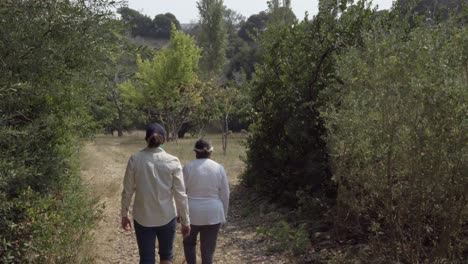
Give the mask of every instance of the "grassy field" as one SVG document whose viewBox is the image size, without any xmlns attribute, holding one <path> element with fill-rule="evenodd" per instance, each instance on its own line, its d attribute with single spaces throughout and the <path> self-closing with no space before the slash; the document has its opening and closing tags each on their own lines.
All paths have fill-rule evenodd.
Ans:
<svg viewBox="0 0 468 264">
<path fill-rule="evenodd" d="M 243 170 L 245 166 L 241 159 L 245 156 L 245 148 L 244 144 L 246 137 L 240 134 L 232 134 L 229 139 L 228 144 L 227 154 L 223 155 L 221 140 L 221 134 L 212 134 L 205 137 L 213 146 L 215 150 L 212 155 L 212 159 L 216 161 L 224 166 L 231 182 L 236 181 L 239 175 Z M 120 149 L 119 155 L 124 155 L 118 158 L 120 161 L 127 160 L 130 154 L 138 151 L 146 146 L 146 143 L 144 139 L 145 135 L 144 131 L 136 131 L 129 134 L 125 134 L 121 139 L 115 136 L 103 135 L 97 136 L 95 141 L 101 145 L 114 146 Z M 195 155 L 193 148 L 195 143 L 198 138 L 194 138 L 187 135 L 187 137 L 183 139 L 179 139 L 178 143 L 172 142 L 168 142 L 163 145 L 163 149 L 167 152 L 179 158 L 182 164 L 184 164 L 194 159 Z"/>
</svg>

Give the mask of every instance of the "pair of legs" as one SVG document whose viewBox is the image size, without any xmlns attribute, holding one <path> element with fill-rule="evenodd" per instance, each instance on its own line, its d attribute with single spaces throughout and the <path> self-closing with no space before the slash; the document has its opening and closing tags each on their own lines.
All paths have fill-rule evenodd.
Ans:
<svg viewBox="0 0 468 264">
<path fill-rule="evenodd" d="M 200 246 L 201 252 L 202 264 L 213 264 L 213 257 L 216 246 L 217 237 L 220 228 L 220 224 L 216 224 L 214 225 L 191 225 L 191 231 L 189 236 L 183 241 L 184 247 L 184 251 L 187 264 L 196 264 L 196 249 L 197 237 L 200 232 Z"/>
<path fill-rule="evenodd" d="M 158 240 L 158 253 L 160 257 L 160 264 L 171 264 L 173 259 L 173 246 L 176 230 L 176 220 L 174 219 L 167 224 L 163 226 L 153 227 L 146 227 L 141 225 L 136 221 L 134 219 L 134 224 L 140 258 L 140 264 L 155 264 L 155 249 L 156 237 Z"/>
</svg>

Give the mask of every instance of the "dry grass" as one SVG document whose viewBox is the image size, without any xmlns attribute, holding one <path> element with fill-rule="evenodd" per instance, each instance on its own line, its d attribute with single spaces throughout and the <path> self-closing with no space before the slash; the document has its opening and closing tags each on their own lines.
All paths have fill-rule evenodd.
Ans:
<svg viewBox="0 0 468 264">
<path fill-rule="evenodd" d="M 245 166 L 242 159 L 245 155 L 245 148 L 244 144 L 246 137 L 240 134 L 234 134 L 230 136 L 228 143 L 227 155 L 223 155 L 222 149 L 221 138 L 221 134 L 214 134 L 204 137 L 213 145 L 215 149 L 211 158 L 224 166 L 231 182 L 235 182 Z M 120 150 L 112 155 L 116 162 L 122 163 L 126 163 L 131 154 L 136 152 L 145 147 L 144 135 L 144 131 L 135 131 L 120 138 L 115 136 L 103 135 L 97 136 L 95 140 L 98 146 L 103 148 L 116 149 Z M 163 147 L 165 151 L 179 158 L 182 164 L 184 164 L 194 159 L 195 155 L 193 151 L 194 144 L 198 138 L 193 138 L 187 135 L 185 139 L 179 139 L 178 143 L 172 142 L 167 142 Z M 85 168 L 93 163 L 99 161 L 84 158 L 81 166 Z"/>
</svg>

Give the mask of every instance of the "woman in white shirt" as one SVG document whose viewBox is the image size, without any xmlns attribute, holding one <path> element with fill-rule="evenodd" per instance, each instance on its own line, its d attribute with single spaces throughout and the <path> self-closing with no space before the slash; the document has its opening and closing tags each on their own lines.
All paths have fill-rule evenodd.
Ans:
<svg viewBox="0 0 468 264">
<path fill-rule="evenodd" d="M 178 158 L 167 153 L 160 147 L 166 140 L 166 130 L 159 124 L 151 124 L 146 131 L 146 139 L 148 146 L 144 149 L 132 155 L 128 162 L 123 184 L 121 211 L 121 225 L 126 230 L 131 230 L 131 223 L 128 214 L 133 194 L 135 193 L 133 211 L 134 225 L 140 257 L 140 264 L 155 264 L 155 240 L 158 239 L 160 264 L 171 264 L 173 259 L 173 247 L 176 225 L 176 214 L 178 210 L 182 227 L 182 234 L 186 237 L 190 231 L 190 223 L 188 211 L 188 202 L 183 179 L 182 168 Z"/>
<path fill-rule="evenodd" d="M 189 236 L 184 239 L 184 251 L 187 264 L 196 264 L 196 243 L 198 234 L 200 233 L 200 241 L 202 264 L 211 264 L 216 246 L 217 237 L 221 223 L 226 222 L 229 200 L 229 187 L 226 173 L 223 166 L 209 158 L 214 148 L 206 141 L 201 139 L 196 142 L 194 150 L 196 155 L 196 159 L 185 165 L 183 170 L 184 178 L 189 204 L 189 214 L 191 221 L 191 230 Z"/>
</svg>

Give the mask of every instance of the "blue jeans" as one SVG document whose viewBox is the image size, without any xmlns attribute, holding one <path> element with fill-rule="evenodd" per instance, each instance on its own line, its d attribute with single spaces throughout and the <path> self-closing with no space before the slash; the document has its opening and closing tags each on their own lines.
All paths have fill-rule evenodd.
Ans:
<svg viewBox="0 0 468 264">
<path fill-rule="evenodd" d="M 134 224 L 137 242 L 139 251 L 140 259 L 140 264 L 155 264 L 155 249 L 156 237 L 158 240 L 158 244 L 159 248 L 158 253 L 160 257 L 160 261 L 168 260 L 172 262 L 173 258 L 173 245 L 175 237 L 176 229 L 176 222 L 175 218 L 167 224 L 163 226 L 151 227 L 146 227 L 141 225 L 136 221 L 134 219 Z"/>
<path fill-rule="evenodd" d="M 203 225 L 199 226 L 195 225 L 191 225 L 191 231 L 189 236 L 183 241 L 184 247 L 184 252 L 187 264 L 196 264 L 196 246 L 198 233 L 200 233 L 200 247 L 202 262 L 202 264 L 213 264 L 213 256 L 215 251 L 218 233 L 220 228 L 220 224 L 216 224 L 214 225 Z"/>
</svg>

